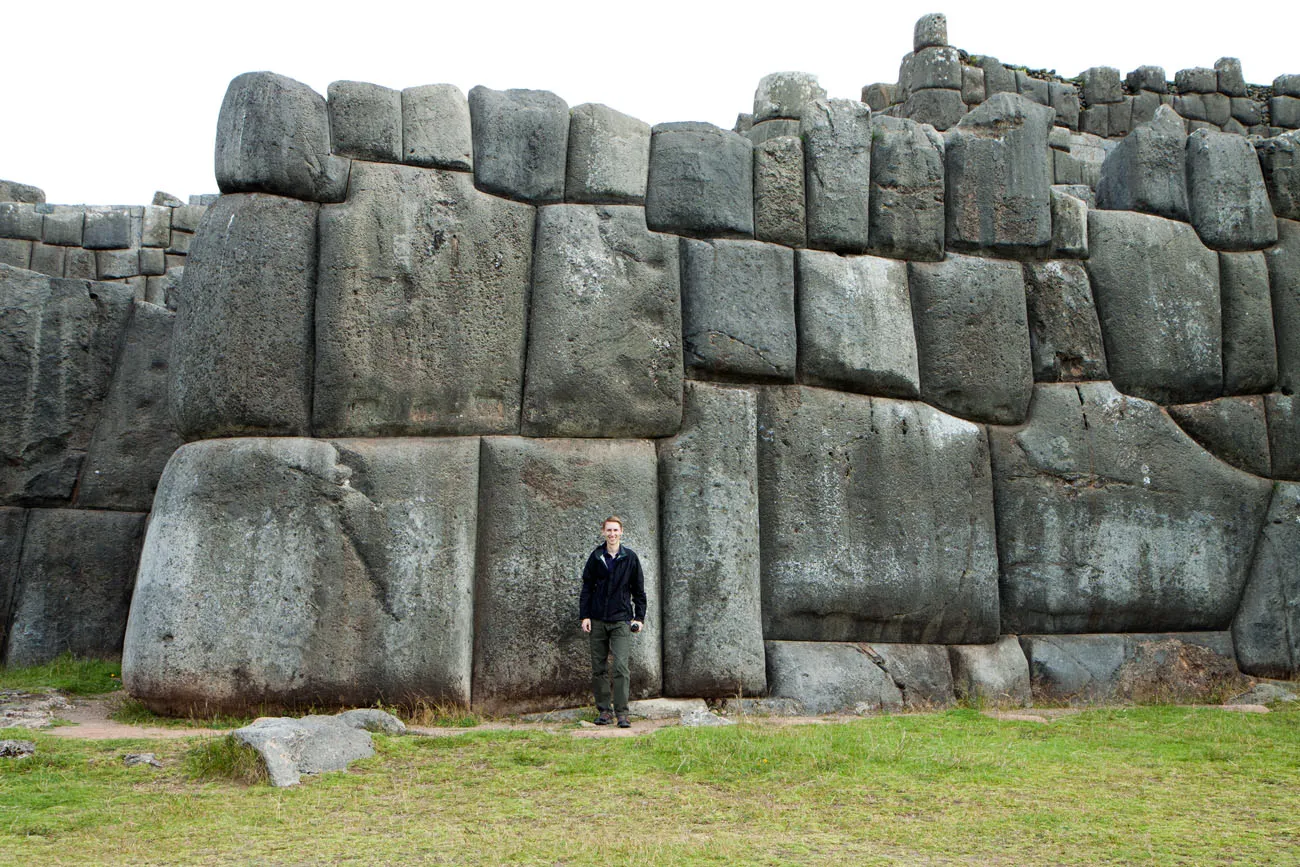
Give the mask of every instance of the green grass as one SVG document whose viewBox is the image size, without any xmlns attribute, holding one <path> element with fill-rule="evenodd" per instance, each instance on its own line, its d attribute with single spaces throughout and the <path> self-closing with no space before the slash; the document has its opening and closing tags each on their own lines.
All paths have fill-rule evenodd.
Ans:
<svg viewBox="0 0 1300 867">
<path fill-rule="evenodd" d="M 234 736 L 228 734 L 223 736 L 204 738 L 189 748 L 182 760 L 184 772 L 191 780 L 208 781 L 226 781 L 248 785 L 265 782 L 269 776 L 257 752 L 250 747 L 236 740 Z"/>
<path fill-rule="evenodd" d="M 113 661 L 75 658 L 68 652 L 48 663 L 28 667 L 0 668 L 0 689 L 19 689 L 28 690 L 52 688 L 68 694 L 81 695 L 100 694 L 121 689 L 121 662 Z"/>
<path fill-rule="evenodd" d="M 151 710 L 138 700 L 126 696 L 109 715 L 110 719 L 127 725 L 182 728 L 234 729 L 249 724 L 255 717 L 222 715 L 173 717 L 160 715 Z"/>
<path fill-rule="evenodd" d="M 472 731 L 448 738 L 376 737 L 378 756 L 288 790 L 230 782 L 226 770 L 193 780 L 196 752 L 218 753 L 220 740 L 85 742 L 36 733 L 37 757 L 0 764 L 0 863 L 152 863 L 717 864 L 1199 865 L 1300 863 L 1300 709 L 1286 706 L 1264 716 L 1176 706 L 1089 710 L 1044 724 L 995 720 L 970 710 L 878 717 L 843 723 L 793 726 L 748 724 L 716 729 L 666 728 L 638 738 L 577 738 L 568 733 Z M 157 753 L 165 769 L 123 768 L 121 754 L 144 749 Z M 238 756 L 208 755 L 214 768 L 236 765 Z"/>
</svg>

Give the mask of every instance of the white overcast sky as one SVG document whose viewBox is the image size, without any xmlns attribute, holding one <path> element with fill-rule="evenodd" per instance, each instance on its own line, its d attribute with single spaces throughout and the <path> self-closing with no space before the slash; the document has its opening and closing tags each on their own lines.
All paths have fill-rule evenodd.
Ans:
<svg viewBox="0 0 1300 867">
<path fill-rule="evenodd" d="M 217 191 L 212 169 L 213 137 L 220 104 L 229 80 L 244 71 L 269 70 L 299 79 L 323 94 L 330 82 L 344 78 L 400 88 L 429 83 L 552 90 L 572 105 L 599 101 L 649 122 L 703 120 L 730 128 L 738 112 L 749 111 L 758 79 L 775 70 L 814 72 L 831 96 L 857 98 L 866 83 L 896 80 L 900 58 L 910 50 L 914 21 L 928 11 L 946 13 L 951 44 L 1012 63 L 1073 76 L 1090 66 L 1113 65 L 1123 73 L 1145 64 L 1164 66 L 1170 79 L 1178 68 L 1212 65 L 1220 56 L 1239 56 L 1248 82 L 1268 84 L 1280 73 L 1300 73 L 1300 3 L 1245 6 L 1099 0 L 1017 3 L 965 2 L 730 2 L 659 0 L 640 2 L 551 2 L 281 3 L 274 0 L 189 3 L 61 2 L 5 4 L 5 72 L 0 81 L 0 177 L 40 186 L 53 203 L 145 204 L 158 188 L 180 196 Z"/>
</svg>

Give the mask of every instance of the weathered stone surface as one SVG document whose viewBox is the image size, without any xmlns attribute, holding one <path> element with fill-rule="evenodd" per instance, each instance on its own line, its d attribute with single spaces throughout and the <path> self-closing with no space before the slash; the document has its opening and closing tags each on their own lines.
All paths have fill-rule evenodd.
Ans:
<svg viewBox="0 0 1300 867">
<path fill-rule="evenodd" d="M 762 388 L 759 398 L 759 497 L 762 534 L 764 636 L 776 640 L 945 642 L 990 641 L 998 634 L 996 556 L 984 430 L 918 403 L 866 397 L 796 386 Z"/>
<path fill-rule="evenodd" d="M 1140 125 L 1152 121 L 1162 105 L 1160 94 L 1144 90 L 1131 99 L 1131 126 L 1134 130 Z"/>
<path fill-rule="evenodd" d="M 1046 246 L 1051 240 L 1050 188 L 1053 177 L 1047 138 L 1055 114 L 1051 109 L 1037 105 L 1016 94 L 997 93 L 969 113 L 948 134 L 946 148 L 947 194 L 947 244 L 954 249 L 988 249 L 1010 254 Z"/>
<path fill-rule="evenodd" d="M 1023 70 L 1016 70 L 1017 92 L 1034 102 L 1043 105 L 1050 105 L 1050 88 L 1049 81 L 1032 77 Z"/>
<path fill-rule="evenodd" d="M 997 424 L 1019 424 L 1025 417 L 1032 389 L 1033 375 L 1023 273 L 1020 264 L 953 254 L 939 263 L 909 263 L 908 268 L 923 400 L 963 418 Z"/>
<path fill-rule="evenodd" d="M 1163 403 L 1193 403 L 1219 396 L 1222 388 L 1221 315 L 1217 256 L 1202 245 L 1189 225 L 1126 211 L 1089 211 L 1089 271 L 1103 335 L 1110 375 L 1119 391 Z"/>
<path fill-rule="evenodd" d="M 260 194 L 225 195 L 211 208 L 187 260 L 174 333 L 174 361 L 169 395 L 172 417 L 179 432 L 187 439 L 255 433 L 278 435 L 307 434 L 310 428 L 318 208 L 314 203 Z"/>
<path fill-rule="evenodd" d="M 947 45 L 947 25 L 946 16 L 941 13 L 929 13 L 919 18 L 914 27 L 914 51 L 919 51 L 926 47 Z"/>
<path fill-rule="evenodd" d="M 1130 90 L 1136 92 L 1140 90 L 1164 94 L 1168 92 L 1168 84 L 1163 67 L 1155 66 L 1141 66 L 1126 75 L 1126 82 Z"/>
<path fill-rule="evenodd" d="M 1278 390 L 1289 395 L 1300 389 L 1300 222 L 1279 219 L 1277 223 L 1278 243 L 1272 248 L 1264 252 L 1270 280 L 1278 365 Z"/>
<path fill-rule="evenodd" d="M 548 91 L 514 89 L 501 92 L 478 86 L 470 90 L 468 101 L 471 118 L 474 180 L 479 188 L 489 193 L 535 203 L 562 201 L 564 197 L 566 162 L 570 119 L 569 106 L 559 97 Z"/>
<path fill-rule="evenodd" d="M 976 65 L 980 67 L 985 73 L 985 83 L 987 95 L 991 97 L 998 93 L 1017 93 L 1016 79 L 1014 71 L 1007 68 L 995 57 L 986 56 L 975 58 Z"/>
<path fill-rule="evenodd" d="M 873 112 L 881 112 L 889 108 L 895 102 L 894 97 L 897 84 L 877 82 L 866 86 L 861 90 L 861 101 L 869 105 Z"/>
<path fill-rule="evenodd" d="M 0 507 L 0 612 L 5 612 L 0 617 L 0 649 L 6 645 L 9 623 L 9 613 L 12 609 L 12 603 L 18 575 L 28 510 L 17 508 Z"/>
<path fill-rule="evenodd" d="M 962 69 L 961 56 L 957 49 L 949 46 L 928 46 L 918 49 L 904 58 L 903 63 L 907 68 L 900 71 L 900 81 L 907 81 L 910 94 L 929 89 L 944 89 L 961 91 L 962 85 Z"/>
<path fill-rule="evenodd" d="M 872 256 L 840 256 L 829 252 L 802 250 L 798 252 L 800 341 L 798 357 L 799 379 L 805 383 L 893 397 L 919 398 L 920 383 L 906 263 Z"/>
<path fill-rule="evenodd" d="M 174 208 L 162 206 L 146 206 L 142 220 L 142 229 L 141 246 L 147 248 L 165 248 L 170 246 L 170 238 L 172 217 Z M 50 233 L 51 225 L 47 214 L 46 233 Z M 76 232 L 80 233 L 80 225 L 78 220 Z"/>
<path fill-rule="evenodd" d="M 1220 657 L 1219 667 L 1230 667 L 1234 655 L 1232 637 L 1228 632 L 1210 632 L 1050 635 L 1020 635 L 1019 640 L 1028 662 L 1034 700 L 1041 702 L 1091 703 L 1119 700 L 1172 700 L 1174 695 L 1156 695 L 1139 689 L 1155 685 L 1144 682 L 1139 669 L 1148 667 L 1154 654 L 1171 663 L 1180 659 L 1204 663 L 1215 656 Z M 1175 665 L 1167 665 L 1168 684 L 1189 701 L 1215 700 L 1215 695 L 1195 690 L 1199 665 L 1184 669 Z"/>
<path fill-rule="evenodd" d="M 801 121 L 796 119 L 772 119 L 755 124 L 747 131 L 746 135 L 756 148 L 772 138 L 791 136 L 799 139 L 801 127 Z"/>
<path fill-rule="evenodd" d="M 263 717 L 231 733 L 235 739 L 257 751 L 267 771 L 270 784 L 276 788 L 297 785 L 303 775 L 345 770 L 351 762 L 374 756 L 374 749 L 370 734 L 334 716 L 311 715 L 301 718 Z"/>
<path fill-rule="evenodd" d="M 82 242 L 85 217 L 85 208 L 81 206 L 63 206 L 57 205 L 49 208 L 42 216 L 42 237 L 45 243 L 66 246 L 81 246 Z M 171 209 L 165 209 L 169 215 Z"/>
<path fill-rule="evenodd" d="M 748 237 L 753 235 L 753 145 L 747 137 L 704 123 L 687 122 L 655 125 L 652 129 L 650 156 L 645 205 L 647 222 L 651 230 L 698 236 L 735 236 Z"/>
<path fill-rule="evenodd" d="M 46 201 L 45 192 L 38 187 L 8 180 L 0 180 L 0 201 L 40 204 Z"/>
<path fill-rule="evenodd" d="M 211 440 L 184 446 L 173 455 L 160 483 L 143 556 L 123 658 L 123 680 L 130 693 L 154 708 L 251 708 L 265 702 L 287 705 L 369 704 L 380 698 L 417 697 L 468 704 L 479 445 L 477 438 L 326 441 L 284 438 Z"/>
<path fill-rule="evenodd" d="M 1300 219 L 1300 132 L 1294 132 L 1271 138 L 1267 138 L 1254 142 L 1265 184 L 1274 213 L 1278 217 L 1291 220 Z"/>
<path fill-rule="evenodd" d="M 1222 128 L 1231 121 L 1231 98 L 1221 93 L 1209 93 L 1202 96 L 1205 109 L 1205 118 L 1207 122 L 1217 127 Z"/>
<path fill-rule="evenodd" d="M 1085 200 L 1053 185 L 1050 193 L 1052 224 L 1052 252 L 1055 256 L 1075 258 L 1088 258 L 1087 236 L 1087 214 L 1088 206 Z M 1058 152 L 1053 156 L 1070 157 Z"/>
<path fill-rule="evenodd" d="M 412 165 L 461 171 L 472 171 L 473 157 L 470 114 L 466 97 L 459 88 L 451 84 L 432 84 L 404 89 L 401 93 L 401 123 L 403 154 L 402 161 Z"/>
<path fill-rule="evenodd" d="M 1083 98 L 1090 106 L 1103 104 L 1122 102 L 1123 94 L 1119 70 L 1112 67 L 1092 67 L 1082 72 L 1081 77 L 1083 81 Z"/>
<path fill-rule="evenodd" d="M 1109 383 L 1038 384 L 1028 426 L 1018 429 L 990 429 L 1001 569 L 1002 629 L 1007 632 L 1062 633 L 1225 629 L 1233 616 L 1268 499 L 1269 483 L 1231 468 L 1193 443 L 1154 403 L 1121 396 Z"/>
<path fill-rule="evenodd" d="M 843 252 L 862 252 L 867 248 L 869 233 L 869 197 L 871 173 L 872 126 L 870 108 L 856 100 L 818 100 L 805 114 L 801 121 L 804 146 L 807 203 L 806 212 L 808 245 L 812 247 Z"/>
<path fill-rule="evenodd" d="M 1300 97 L 1300 74 L 1283 74 L 1275 78 L 1272 86 L 1275 93 L 1280 95 L 1296 97 Z"/>
<path fill-rule="evenodd" d="M 1151 122 L 1139 125 L 1107 155 L 1101 169 L 1101 180 L 1097 187 L 1097 204 L 1102 209 L 1138 211 L 1183 221 L 1189 218 L 1187 184 L 1185 174 L 1187 138 L 1183 122 L 1171 108 L 1161 106 Z"/>
<path fill-rule="evenodd" d="M 66 652 L 82 657 L 108 658 L 116 655 L 121 649 L 145 519 L 144 514 L 56 509 L 29 510 L 14 594 L 12 619 L 5 647 L 5 664 L 16 667 L 45 663 Z"/>
<path fill-rule="evenodd" d="M 805 171 L 801 139 L 794 136 L 782 136 L 766 140 L 754 148 L 753 184 L 754 188 L 754 233 L 757 240 L 783 244 L 792 247 L 806 246 Z"/>
<path fill-rule="evenodd" d="M 533 240 L 533 207 L 476 192 L 467 173 L 360 163 L 354 167 L 349 201 L 322 210 L 316 305 L 316 344 L 313 422 L 316 435 L 381 436 L 507 433 L 518 431 L 530 260 Z"/>
<path fill-rule="evenodd" d="M 354 708 L 334 715 L 335 719 L 353 728 L 370 732 L 398 735 L 406 734 L 407 729 L 404 723 L 397 717 L 385 711 L 375 708 Z"/>
<path fill-rule="evenodd" d="M 335 154 L 369 160 L 391 162 L 402 161 L 403 151 L 402 95 L 400 91 L 367 82 L 349 81 L 335 81 L 329 85 L 327 92 L 332 150 Z"/>
<path fill-rule="evenodd" d="M 1220 250 L 1257 250 L 1272 245 L 1277 239 L 1276 223 L 1257 157 L 1251 144 L 1239 135 L 1199 130 L 1188 136 L 1186 165 L 1190 220 L 1206 246 Z"/>
<path fill-rule="evenodd" d="M 140 274 L 138 247 L 120 250 L 96 250 L 96 277 L 101 280 L 130 278 Z"/>
<path fill-rule="evenodd" d="M 1230 102 L 1230 109 L 1233 119 L 1246 126 L 1251 127 L 1261 124 L 1263 119 L 1262 104 L 1251 98 L 1233 97 Z"/>
<path fill-rule="evenodd" d="M 1195 67 L 1179 70 L 1175 74 L 1175 85 L 1180 93 L 1210 93 L 1216 91 L 1218 77 L 1214 68 Z"/>
<path fill-rule="evenodd" d="M 766 691 L 761 605 L 757 472 L 757 403 L 753 391 L 688 381 L 685 389 L 683 429 L 677 436 L 657 441 L 663 557 L 663 671 L 665 695 L 714 697 L 762 694 Z"/>
<path fill-rule="evenodd" d="M 1300 126 L 1300 98 L 1285 96 L 1276 96 L 1269 99 L 1269 113 L 1273 126 L 1287 130 L 1295 129 Z"/>
<path fill-rule="evenodd" d="M 40 241 L 43 237 L 42 232 L 43 216 L 34 204 L 8 202 L 0 202 L 0 237 L 7 238 Z"/>
<path fill-rule="evenodd" d="M 1264 399 L 1258 396 L 1245 397 L 1226 397 L 1198 404 L 1176 405 L 1167 408 L 1170 415 L 1188 435 L 1207 450 L 1227 463 L 1249 473 L 1263 477 L 1270 476 L 1270 455 Z"/>
<path fill-rule="evenodd" d="M 6 335 L 0 346 L 0 419 L 0 503 L 11 505 L 60 505 L 69 502 L 100 410 L 100 402 L 108 391 L 119 342 L 130 313 L 131 291 L 128 286 L 57 279 L 0 265 L 0 334 Z"/>
<path fill-rule="evenodd" d="M 661 685 L 658 498 L 655 447 L 649 441 L 485 438 L 482 451 L 477 577 L 475 597 L 474 705 L 488 711 L 522 711 L 565 706 L 566 702 L 590 700 L 589 642 L 579 627 L 578 610 L 581 570 L 590 551 L 599 543 L 600 520 L 612 513 L 624 518 L 624 543 L 640 556 L 649 606 L 644 630 L 632 639 L 631 682 L 633 699 L 659 695 Z"/>
<path fill-rule="evenodd" d="M 66 254 L 66 247 L 37 243 L 33 243 L 28 269 L 53 277 L 63 277 L 65 272 Z"/>
<path fill-rule="evenodd" d="M 267 72 L 252 72 L 239 75 L 230 83 L 221 107 L 217 128 L 215 170 L 218 187 L 224 193 L 261 192 L 319 202 L 339 202 L 346 196 L 350 161 L 331 154 L 329 115 L 326 100 L 306 85 L 287 77 Z"/>
<path fill-rule="evenodd" d="M 33 242 L 24 240 L 0 239 L 0 264 L 24 270 L 29 269 Z M 86 276 L 92 280 L 95 276 L 93 264 L 95 259 L 92 251 L 79 251 L 90 255 L 91 266 Z"/>
<path fill-rule="evenodd" d="M 939 131 L 948 130 L 957 125 L 967 112 L 967 106 L 959 89 L 928 89 L 912 91 L 898 109 L 899 116 L 932 126 Z"/>
<path fill-rule="evenodd" d="M 1214 65 L 1216 76 L 1217 90 L 1221 93 L 1231 96 L 1243 97 L 1247 95 L 1247 86 L 1243 74 L 1240 59 L 1233 57 L 1225 57 L 1219 59 Z"/>
<path fill-rule="evenodd" d="M 795 252 L 785 247 L 753 241 L 735 240 L 700 241 L 683 238 L 680 249 L 682 341 L 685 364 L 692 369 L 721 374 L 734 374 L 749 379 L 794 380 L 796 367 Z"/>
<path fill-rule="evenodd" d="M 1015 635 L 1002 635 L 995 643 L 953 645 L 948 648 L 955 692 L 958 697 L 969 701 L 997 706 L 1028 706 L 1031 702 L 1031 682 L 1027 660 Z"/>
<path fill-rule="evenodd" d="M 1080 111 L 1079 128 L 1082 132 L 1104 138 L 1108 136 L 1109 113 L 1108 106 L 1104 105 L 1092 105 Z"/>
<path fill-rule="evenodd" d="M 650 148 L 650 125 L 603 105 L 588 103 L 573 108 L 570 114 L 565 193 L 565 201 L 579 203 L 643 204 L 645 198 Z"/>
<path fill-rule="evenodd" d="M 529 436 L 611 436 L 650 437 L 674 434 L 680 426 L 683 367 L 678 239 L 646 230 L 643 209 L 630 206 L 556 205 L 538 210 L 530 311 L 527 368 L 523 394 L 522 431 Z"/>
<path fill-rule="evenodd" d="M 149 512 L 157 483 L 170 454 L 183 443 L 173 428 L 168 410 L 168 374 L 175 314 L 152 304 L 136 302 L 121 343 L 113 378 L 92 437 L 76 499 L 78 508 Z"/>
<path fill-rule="evenodd" d="M 1179 115 L 1189 121 L 1188 131 L 1198 128 L 1197 123 L 1204 127 L 1207 115 L 1203 94 L 1186 92 L 1173 97 L 1172 107 Z"/>
<path fill-rule="evenodd" d="M 961 99 L 968 106 L 976 105 L 984 101 L 986 94 L 984 69 L 976 67 L 963 65 L 962 71 Z M 876 105 L 872 104 L 873 112 L 879 110 Z"/>
<path fill-rule="evenodd" d="M 1102 335 L 1087 274 L 1081 262 L 1053 260 L 1040 263 L 1026 263 L 1024 268 L 1026 303 L 1034 380 L 1050 382 L 1104 380 L 1108 378 Z"/>
<path fill-rule="evenodd" d="M 888 675 L 872 658 L 862 645 L 823 641 L 798 641 L 770 640 L 765 642 L 770 694 L 773 698 L 794 700 L 801 703 L 808 714 L 848 713 L 857 711 L 902 710 L 903 694 Z"/>
<path fill-rule="evenodd" d="M 88 249 L 102 250 L 128 248 L 132 245 L 131 219 L 129 210 L 123 208 L 94 206 L 86 208 L 82 237 L 82 246 Z"/>
<path fill-rule="evenodd" d="M 944 645 L 922 644 L 877 643 L 868 645 L 859 645 L 890 678 L 902 693 L 904 707 L 926 710 L 950 706 L 955 700 L 952 672 L 947 649 Z"/>
<path fill-rule="evenodd" d="M 1277 479 L 1300 481 L 1300 399 L 1290 394 L 1267 394 L 1265 398 L 1265 403 L 1272 476 Z"/>
<path fill-rule="evenodd" d="M 937 260 L 943 258 L 945 218 L 944 201 L 945 182 L 943 138 L 932 129 L 909 120 L 878 115 L 872 118 L 869 207 L 869 241 L 871 251 L 880 255 L 912 260 Z"/>
<path fill-rule="evenodd" d="M 754 98 L 753 116 L 755 124 L 773 118 L 800 119 L 807 108 L 816 101 L 826 99 L 826 92 L 819 84 L 815 75 L 802 72 L 776 72 L 764 76 L 759 82 Z"/>
<path fill-rule="evenodd" d="M 65 277 L 72 279 L 95 280 L 95 252 L 79 248 L 70 248 L 65 259 Z M 0 242 L 0 263 L 5 261 L 3 254 L 4 242 Z M 26 243 L 24 242 L 10 242 L 14 243 Z"/>
<path fill-rule="evenodd" d="M 1222 320 L 1224 391 L 1228 395 L 1255 393 L 1270 390 L 1277 378 L 1277 354 L 1267 264 L 1263 253 L 1225 253 L 1219 253 Z"/>
<path fill-rule="evenodd" d="M 1300 573 L 1296 568 L 1300 552 L 1300 485 L 1284 482 L 1275 485 L 1267 519 L 1257 547 L 1250 573 L 1232 628 L 1238 663 L 1243 671 L 1258 676 L 1289 677 L 1300 671 Z"/>
</svg>

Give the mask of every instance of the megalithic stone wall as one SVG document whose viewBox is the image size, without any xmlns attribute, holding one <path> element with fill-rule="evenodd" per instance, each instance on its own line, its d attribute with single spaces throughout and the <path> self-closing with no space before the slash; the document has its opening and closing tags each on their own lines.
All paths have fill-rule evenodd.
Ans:
<svg viewBox="0 0 1300 867">
<path fill-rule="evenodd" d="M 1171 93 L 1162 71 L 1091 70 L 1071 83 L 954 50 L 941 17 L 926 16 L 896 84 L 867 87 L 864 102 L 829 98 L 810 74 L 778 72 L 759 83 L 753 111 L 731 131 L 700 123 L 647 125 L 602 105 L 572 107 L 546 92 L 335 82 L 326 98 L 283 76 L 252 72 L 233 80 L 219 117 L 216 170 L 223 197 L 204 215 L 180 289 L 169 399 L 184 438 L 157 490 L 126 632 L 123 676 L 131 693 L 158 709 L 439 699 L 506 713 L 586 700 L 589 667 L 577 617 L 578 575 L 605 516 L 618 513 L 646 571 L 650 615 L 632 653 L 635 695 L 772 695 L 816 711 L 943 704 L 960 695 L 1007 702 L 1114 695 L 1125 667 L 1188 644 L 1263 675 L 1296 672 L 1291 481 L 1300 481 L 1300 417 L 1292 393 L 1300 361 L 1300 184 L 1293 132 L 1248 140 L 1229 122 L 1255 111 L 1265 133 L 1289 111 L 1289 78 L 1263 104 L 1231 63 L 1178 75 Z M 124 429 L 89 425 L 76 399 L 27 414 L 69 445 L 56 454 L 12 444 L 0 548 L 27 562 L 30 507 L 115 491 L 79 482 L 68 455 Z M 12 270 L 14 323 L 36 308 L 76 323 L 90 346 L 121 327 L 128 298 L 118 305 Z M 24 366 L 81 378 L 84 360 L 26 351 Z"/>
</svg>

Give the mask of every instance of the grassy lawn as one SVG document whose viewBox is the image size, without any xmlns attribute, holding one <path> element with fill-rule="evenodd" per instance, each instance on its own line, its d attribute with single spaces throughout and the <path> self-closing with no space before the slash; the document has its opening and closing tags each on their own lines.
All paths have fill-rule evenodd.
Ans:
<svg viewBox="0 0 1300 867">
<path fill-rule="evenodd" d="M 139 863 L 722 864 L 1300 864 L 1300 708 L 1281 708 L 1267 716 L 1175 707 L 1091 710 L 1044 724 L 993 720 L 970 710 L 882 717 L 819 725 L 744 724 L 724 729 L 665 728 L 644 737 L 585 739 L 563 733 L 474 731 L 452 738 L 376 737 L 378 755 L 344 772 L 309 778 L 297 789 L 192 780 L 183 759 L 195 740 L 81 742 L 10 730 L 0 736 L 35 739 L 39 755 L 22 761 L 0 760 L 0 864 Z M 159 754 L 165 769 L 124 768 L 122 753 L 147 750 Z"/>
</svg>

